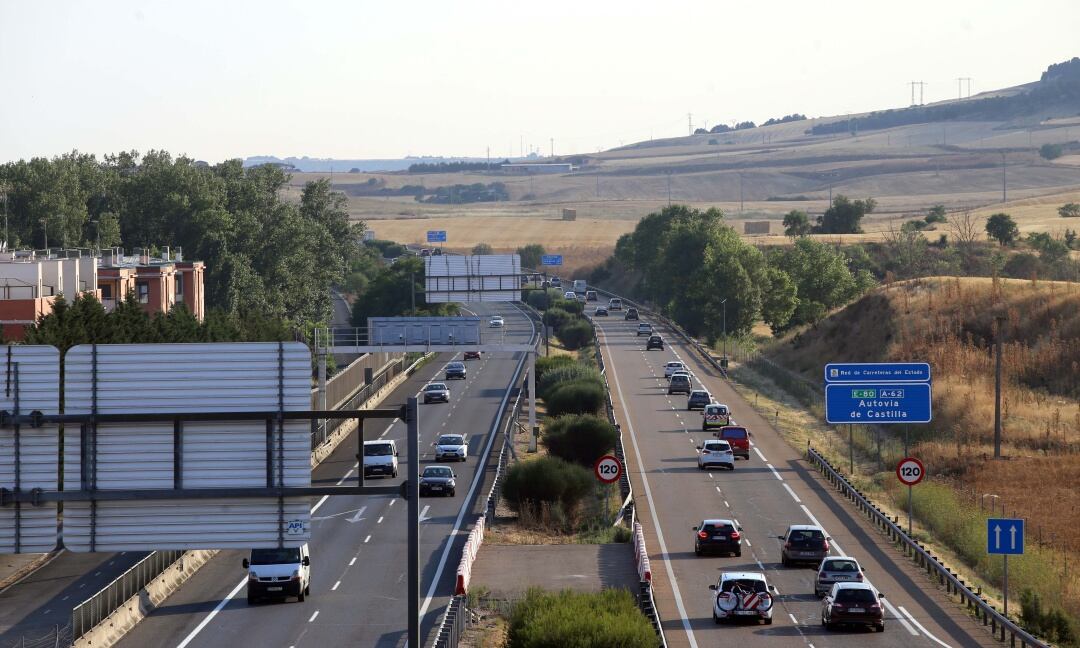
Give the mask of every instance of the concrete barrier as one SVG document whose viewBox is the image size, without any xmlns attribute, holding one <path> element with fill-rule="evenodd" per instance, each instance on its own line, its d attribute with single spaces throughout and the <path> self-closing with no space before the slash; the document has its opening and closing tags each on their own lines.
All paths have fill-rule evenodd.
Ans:
<svg viewBox="0 0 1080 648">
<path fill-rule="evenodd" d="M 474 527 L 470 532 L 462 552 L 462 557 L 459 563 L 455 588 L 455 596 L 466 595 L 471 577 L 471 569 L 483 540 L 484 533 L 485 517 L 480 515 Z"/>
</svg>

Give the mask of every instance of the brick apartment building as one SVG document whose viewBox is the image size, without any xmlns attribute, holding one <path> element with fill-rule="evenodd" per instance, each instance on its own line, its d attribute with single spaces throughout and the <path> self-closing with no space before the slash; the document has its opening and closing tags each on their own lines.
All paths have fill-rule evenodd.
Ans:
<svg viewBox="0 0 1080 648">
<path fill-rule="evenodd" d="M 79 294 L 93 294 L 101 300 L 107 311 L 111 312 L 130 290 L 148 314 L 167 313 L 177 303 L 184 303 L 199 321 L 205 315 L 204 292 L 205 263 L 195 261 L 184 261 L 180 251 L 171 252 L 167 247 L 160 258 L 153 258 L 146 249 L 137 255 L 126 256 L 116 247 L 97 257 L 92 250 L 0 251 L 0 322 L 5 340 L 19 340 L 24 337 L 26 328 L 51 312 L 57 295 L 62 294 L 70 300 Z"/>
</svg>

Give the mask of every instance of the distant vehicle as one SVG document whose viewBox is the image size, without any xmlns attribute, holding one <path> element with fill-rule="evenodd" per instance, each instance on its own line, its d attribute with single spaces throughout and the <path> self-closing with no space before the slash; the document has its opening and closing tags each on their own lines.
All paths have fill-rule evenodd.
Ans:
<svg viewBox="0 0 1080 648">
<path fill-rule="evenodd" d="M 663 350 L 664 348 L 664 342 L 661 336 L 654 334 L 649 337 L 646 344 L 646 350 L 654 350 L 652 349 Z"/>
<path fill-rule="evenodd" d="M 429 383 L 424 388 L 423 392 L 424 404 L 435 402 L 443 402 L 448 403 L 450 394 L 447 386 L 443 383 Z"/>
<path fill-rule="evenodd" d="M 690 411 L 697 409 L 703 409 L 712 402 L 712 396 L 706 390 L 694 390 L 688 395 L 687 406 L 687 410 Z"/>
<path fill-rule="evenodd" d="M 248 571 L 247 586 L 247 602 L 251 604 L 262 598 L 295 596 L 299 602 L 304 602 L 305 596 L 310 594 L 310 567 L 309 546 L 305 543 L 299 547 L 287 548 L 252 549 L 249 557 L 242 560 L 242 567 Z"/>
<path fill-rule="evenodd" d="M 595 290 L 587 290 L 585 293 L 585 297 L 586 301 L 598 301 L 598 296 Z"/>
<path fill-rule="evenodd" d="M 418 487 L 420 496 L 438 494 L 453 497 L 456 493 L 456 479 L 452 470 L 447 466 L 430 465 L 425 467 L 420 476 Z"/>
<path fill-rule="evenodd" d="M 716 592 L 713 607 L 713 620 L 717 624 L 729 619 L 745 618 L 756 622 L 761 621 L 768 625 L 772 624 L 774 603 L 773 598 L 777 591 L 775 587 L 770 585 L 762 572 L 723 572 L 716 585 L 710 585 L 710 589 Z"/>
<path fill-rule="evenodd" d="M 587 280 L 575 279 L 573 282 L 573 289 L 575 293 L 587 293 Z"/>
<path fill-rule="evenodd" d="M 564 294 L 564 298 L 568 300 L 577 300 L 577 294 L 573 291 L 565 291 Z"/>
<path fill-rule="evenodd" d="M 710 403 L 703 408 L 702 431 L 715 427 L 721 427 L 731 424 L 730 410 L 727 405 L 716 403 Z"/>
<path fill-rule="evenodd" d="M 550 286 L 558 288 L 563 286 L 561 280 L 558 276 L 553 276 L 550 280 Z"/>
<path fill-rule="evenodd" d="M 799 563 L 812 563 L 817 565 L 827 557 L 830 551 L 829 542 L 830 538 L 826 536 L 824 530 L 817 526 L 811 525 L 790 525 L 785 533 L 776 537 L 784 542 L 781 553 L 782 565 L 786 567 Z"/>
<path fill-rule="evenodd" d="M 668 379 L 669 383 L 674 378 L 679 375 L 692 379 L 692 374 L 688 370 L 684 369 L 673 371 L 672 375 Z"/>
<path fill-rule="evenodd" d="M 460 434 L 443 434 L 432 444 L 435 448 L 436 461 L 446 461 L 450 460 L 459 461 L 466 461 L 467 457 L 467 443 L 464 435 Z"/>
<path fill-rule="evenodd" d="M 821 623 L 826 630 L 831 630 L 840 625 L 856 625 L 873 627 L 877 632 L 884 632 L 884 620 L 882 600 L 885 594 L 877 593 L 869 583 L 843 582 L 834 585 L 822 602 Z"/>
<path fill-rule="evenodd" d="M 630 321 L 639 319 L 638 309 L 630 307 L 626 312 L 623 319 Z"/>
<path fill-rule="evenodd" d="M 669 383 L 667 392 L 669 395 L 677 393 L 684 393 L 689 394 L 692 389 L 692 383 L 688 374 L 674 374 Z"/>
<path fill-rule="evenodd" d="M 652 335 L 653 331 L 652 325 L 646 322 L 640 322 L 637 327 L 636 334 L 637 336 L 646 335 Z"/>
<path fill-rule="evenodd" d="M 695 555 L 699 556 L 712 552 L 731 555 L 736 557 L 741 556 L 741 527 L 737 527 L 733 521 L 728 519 L 706 519 L 692 528 L 696 532 L 694 544 Z"/>
<path fill-rule="evenodd" d="M 750 442 L 749 444 L 750 433 L 745 427 L 734 425 L 723 426 L 714 434 L 717 438 L 725 440 L 731 443 L 735 454 L 749 460 L 750 456 Z"/>
<path fill-rule="evenodd" d="M 840 582 L 863 582 L 865 577 L 862 569 L 856 559 L 848 557 L 831 557 L 822 561 L 819 567 L 815 581 L 815 594 L 820 597 L 828 593 L 834 584 Z"/>
<path fill-rule="evenodd" d="M 683 362 L 679 361 L 669 361 L 665 366 L 665 378 L 670 378 L 672 374 L 678 371 L 686 371 L 686 366 Z"/>
<path fill-rule="evenodd" d="M 604 317 L 608 316 L 608 308 L 601 306 L 596 307 L 594 315 L 598 317 Z"/>
<path fill-rule="evenodd" d="M 489 324 L 489 328 L 499 328 L 503 327 L 505 323 L 503 317 L 498 315 L 490 317 Z"/>
<path fill-rule="evenodd" d="M 445 372 L 445 380 L 458 379 L 467 379 L 467 371 L 464 363 L 455 361 L 447 364 Z"/>
<path fill-rule="evenodd" d="M 731 470 L 735 470 L 735 459 L 730 444 L 724 441 L 714 440 L 705 440 L 701 446 L 698 446 L 699 453 L 697 458 L 698 468 L 704 470 L 713 465 L 718 465 L 723 468 Z"/>
<path fill-rule="evenodd" d="M 617 297 L 609 298 L 608 308 L 613 311 L 621 311 L 623 308 L 623 304 L 622 299 Z"/>
<path fill-rule="evenodd" d="M 463 359 L 466 360 L 477 359 L 478 361 L 481 357 L 481 351 L 476 350 L 474 351 L 465 351 L 463 355 Z"/>
<path fill-rule="evenodd" d="M 374 440 L 363 442 L 363 469 L 365 477 L 378 475 L 394 477 L 398 477 L 398 453 L 395 442 L 391 440 Z"/>
<path fill-rule="evenodd" d="M 441 248 L 433 248 L 431 252 L 431 256 L 442 256 L 443 252 Z"/>
<path fill-rule="evenodd" d="M 427 257 L 432 256 L 432 249 L 428 248 L 422 248 L 420 251 L 420 256 L 423 257 Z"/>
</svg>

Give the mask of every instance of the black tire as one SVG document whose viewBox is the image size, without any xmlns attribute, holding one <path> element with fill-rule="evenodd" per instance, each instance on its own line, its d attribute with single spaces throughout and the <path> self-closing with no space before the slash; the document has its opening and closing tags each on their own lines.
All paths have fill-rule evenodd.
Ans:
<svg viewBox="0 0 1080 648">
<path fill-rule="evenodd" d="M 305 593 L 302 589 L 297 596 L 297 600 L 301 603 L 305 601 Z"/>
<path fill-rule="evenodd" d="M 306 595 L 310 595 L 310 584 L 309 584 L 305 587 L 305 591 L 304 589 Z"/>
<path fill-rule="evenodd" d="M 882 623 L 878 624 L 875 626 L 875 630 L 880 633 L 883 633 L 885 629 L 883 621 Z"/>
<path fill-rule="evenodd" d="M 742 556 L 741 549 L 733 553 L 733 555 L 736 557 L 740 557 Z"/>
<path fill-rule="evenodd" d="M 696 556 L 700 556 L 703 554 L 702 553 L 699 547 L 695 546 L 695 554 Z"/>
<path fill-rule="evenodd" d="M 247 596 L 247 601 L 248 605 L 254 605 L 257 600 L 252 594 L 248 593 Z"/>
<path fill-rule="evenodd" d="M 772 625 L 773 621 L 772 617 L 767 617 L 769 618 L 764 619 L 764 624 L 767 625 Z"/>
<path fill-rule="evenodd" d="M 449 493 L 449 497 L 455 497 L 456 495 L 456 490 L 450 490 Z"/>
<path fill-rule="evenodd" d="M 789 560 L 784 556 L 782 556 L 782 566 L 785 567 L 789 567 L 791 564 Z"/>
<path fill-rule="evenodd" d="M 392 473 L 392 478 L 397 478 L 398 476 L 398 471 L 396 468 Z"/>
<path fill-rule="evenodd" d="M 714 623 L 719 626 L 722 622 L 722 620 L 713 613 L 713 617 Z"/>
</svg>

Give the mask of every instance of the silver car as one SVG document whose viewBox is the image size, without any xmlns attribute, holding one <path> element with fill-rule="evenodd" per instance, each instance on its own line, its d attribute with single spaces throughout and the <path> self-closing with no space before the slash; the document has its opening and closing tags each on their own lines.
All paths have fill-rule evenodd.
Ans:
<svg viewBox="0 0 1080 648">
<path fill-rule="evenodd" d="M 435 447 L 436 461 L 445 461 L 449 460 L 460 461 L 466 461 L 467 457 L 467 445 L 464 435 L 460 434 L 442 434 L 433 445 Z"/>
<path fill-rule="evenodd" d="M 423 394 L 423 402 L 426 404 L 439 401 L 449 403 L 450 392 L 445 383 L 429 383 L 424 387 Z"/>
<path fill-rule="evenodd" d="M 818 597 L 822 597 L 830 591 L 833 585 L 838 582 L 864 582 L 865 576 L 863 570 L 856 559 L 847 557 L 831 557 L 821 561 L 815 581 L 815 593 Z"/>
</svg>

